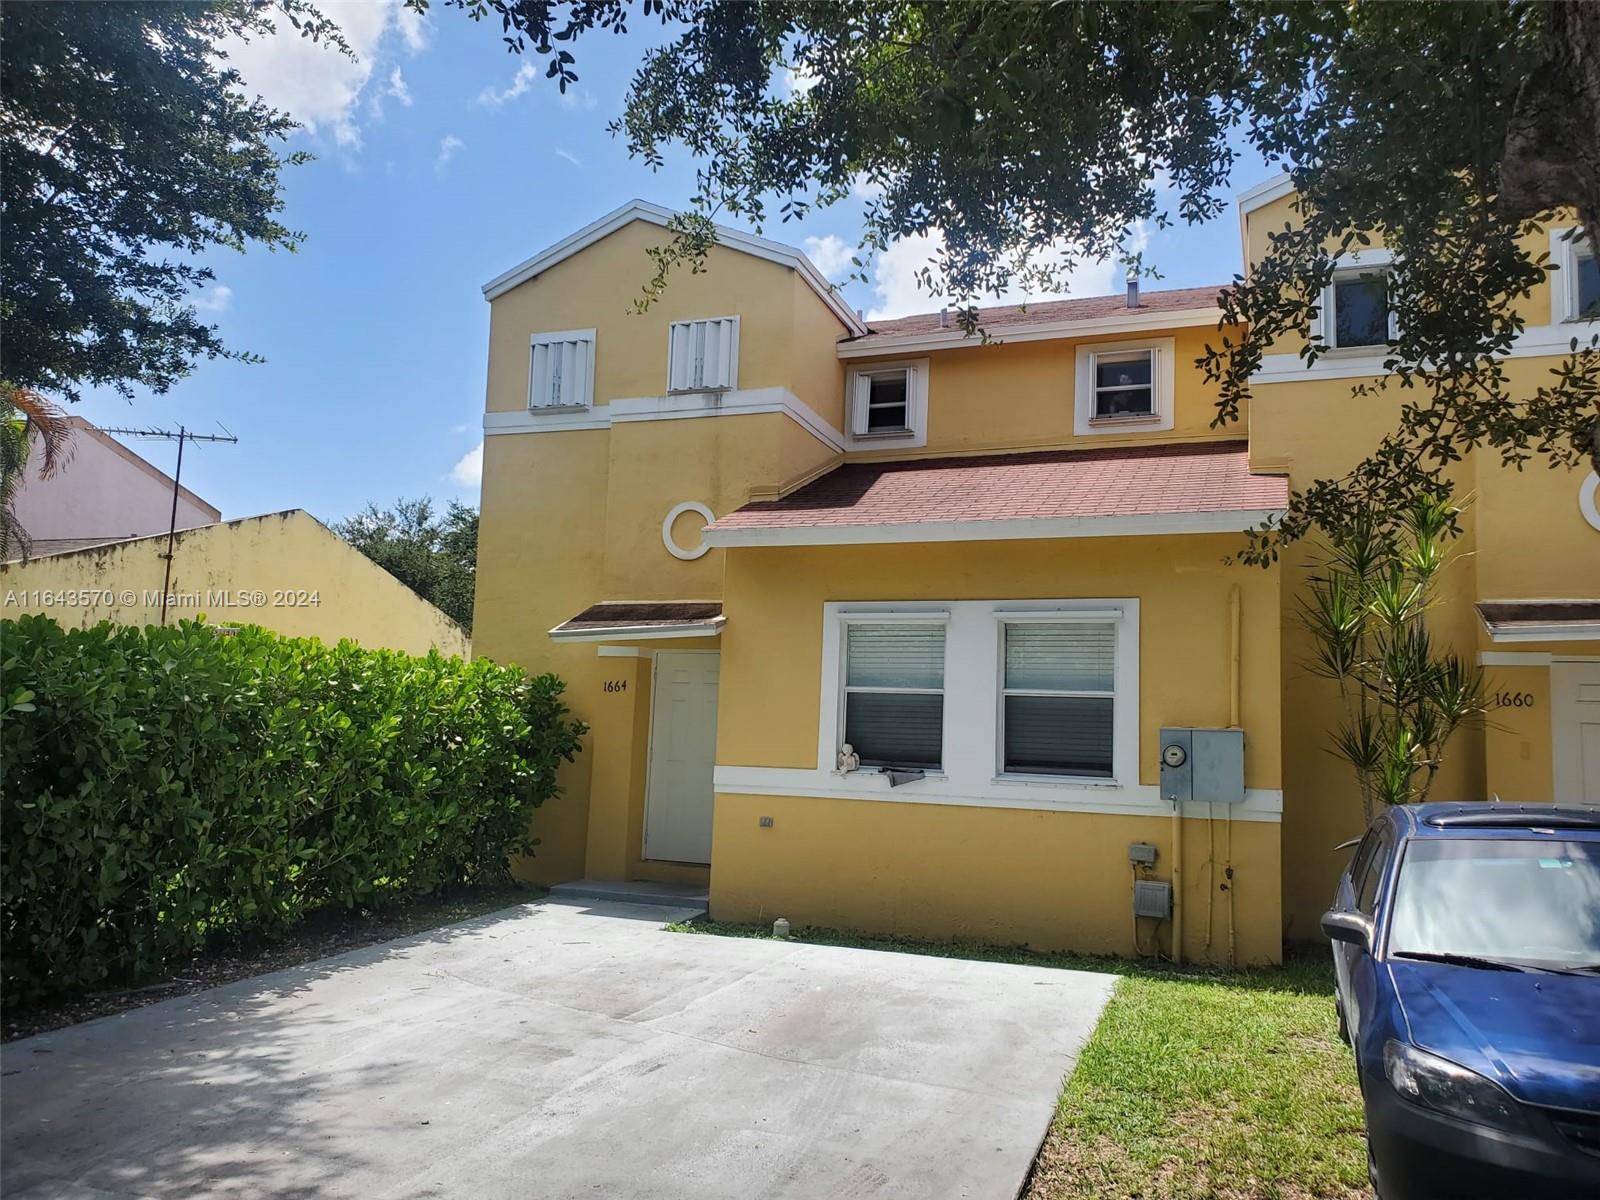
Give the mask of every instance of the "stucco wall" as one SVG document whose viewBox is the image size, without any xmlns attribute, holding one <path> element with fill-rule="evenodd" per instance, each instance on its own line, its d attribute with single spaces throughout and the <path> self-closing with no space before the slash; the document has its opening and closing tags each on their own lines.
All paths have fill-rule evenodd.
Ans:
<svg viewBox="0 0 1600 1200">
<path fill-rule="evenodd" d="M 1158 783 L 1159 729 L 1165 725 L 1221 726 L 1230 723 L 1230 592 L 1241 589 L 1241 723 L 1246 731 L 1246 784 L 1254 790 L 1280 787 L 1279 603 L 1276 571 L 1247 571 L 1222 561 L 1241 544 L 1237 537 L 1205 536 L 732 550 L 728 558 L 718 726 L 718 766 L 816 768 L 822 684 L 823 608 L 825 602 L 1128 597 L 1139 598 L 1138 784 Z M 1128 842 L 1151 841 L 1162 847 L 1157 876 L 1170 879 L 1171 821 L 1161 816 L 916 803 L 912 793 L 889 800 L 733 793 L 718 789 L 711 872 L 713 916 L 728 919 L 789 919 L 856 929 L 1027 941 L 1035 946 L 1133 954 Z M 1184 824 L 1185 952 L 1226 959 L 1226 906 L 1232 900 L 1240 961 L 1273 961 L 1280 936 L 1278 825 L 1272 820 L 1207 823 L 1192 812 Z M 1234 881 L 1224 889 L 1222 848 L 1231 832 Z M 1144 929 L 1145 951 L 1155 931 Z"/>
<path fill-rule="evenodd" d="M 288 511 L 181 531 L 175 541 L 168 620 L 204 615 L 211 624 L 258 624 L 287 636 L 313 636 L 330 643 L 347 637 L 367 647 L 384 647 L 421 655 L 434 647 L 447 654 L 467 656 L 469 639 L 459 626 L 302 510 Z M 159 623 L 167 537 L 162 535 L 0 566 L 0 611 L 9 616 L 24 612 L 46 613 L 68 627 L 88 627 L 103 621 L 137 625 Z"/>
</svg>

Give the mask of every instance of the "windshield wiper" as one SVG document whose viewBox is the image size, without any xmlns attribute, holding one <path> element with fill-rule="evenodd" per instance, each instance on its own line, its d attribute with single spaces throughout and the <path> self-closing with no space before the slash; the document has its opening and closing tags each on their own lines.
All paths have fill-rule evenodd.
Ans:
<svg viewBox="0 0 1600 1200">
<path fill-rule="evenodd" d="M 1507 960 L 1444 952 L 1410 951 L 1397 951 L 1390 957 L 1442 963 L 1484 969 L 1522 972 L 1546 972 L 1546 968 Z"/>
</svg>

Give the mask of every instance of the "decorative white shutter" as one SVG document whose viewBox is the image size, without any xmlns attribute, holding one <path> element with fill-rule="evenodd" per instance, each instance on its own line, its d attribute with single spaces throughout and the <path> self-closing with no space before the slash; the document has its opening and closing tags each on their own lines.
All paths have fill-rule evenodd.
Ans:
<svg viewBox="0 0 1600 1200">
<path fill-rule="evenodd" d="M 729 317 L 672 323 L 669 330 L 669 391 L 702 390 L 729 390 L 737 387 L 738 317 Z"/>
<path fill-rule="evenodd" d="M 594 340 L 592 331 L 538 335 L 532 340 L 530 361 L 529 409 L 543 409 L 588 407 L 592 404 Z"/>
</svg>

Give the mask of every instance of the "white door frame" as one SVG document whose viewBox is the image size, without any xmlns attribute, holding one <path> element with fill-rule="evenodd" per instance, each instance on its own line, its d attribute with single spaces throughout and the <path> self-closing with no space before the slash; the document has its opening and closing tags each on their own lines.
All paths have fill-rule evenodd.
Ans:
<svg viewBox="0 0 1600 1200">
<path fill-rule="evenodd" d="M 642 861 L 657 862 L 677 862 L 681 860 L 653 859 L 648 856 L 649 823 L 651 807 L 652 761 L 655 745 L 655 710 L 657 699 L 658 657 L 661 653 L 693 655 L 711 655 L 720 657 L 720 648 L 715 650 L 699 649 L 671 650 L 653 650 L 649 653 L 651 690 L 649 711 L 645 773 L 645 789 L 643 817 L 641 829 L 640 856 Z M 720 699 L 720 665 L 719 661 L 719 703 Z"/>
</svg>

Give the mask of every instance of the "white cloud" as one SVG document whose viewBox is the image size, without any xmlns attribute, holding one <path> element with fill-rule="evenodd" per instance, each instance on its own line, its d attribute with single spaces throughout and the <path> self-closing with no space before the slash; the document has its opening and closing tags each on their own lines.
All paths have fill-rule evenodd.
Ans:
<svg viewBox="0 0 1600 1200">
<path fill-rule="evenodd" d="M 431 38 L 431 28 L 425 24 L 423 16 L 414 10 L 402 7 L 397 14 L 397 27 L 409 51 L 415 54 L 427 48 Z"/>
<path fill-rule="evenodd" d="M 395 66 L 384 83 L 374 94 L 369 107 L 374 117 L 381 117 L 385 100 L 393 98 L 403 107 L 412 107 L 413 99 L 399 67 Z"/>
<path fill-rule="evenodd" d="M 454 134 L 448 134 L 440 141 L 438 154 L 434 164 L 435 173 L 442 174 L 449 163 L 466 144 Z"/>
<path fill-rule="evenodd" d="M 852 267 L 852 259 L 855 255 L 855 248 L 835 234 L 820 236 L 806 236 L 803 245 L 806 255 L 824 276 L 832 280 Z"/>
<path fill-rule="evenodd" d="M 597 105 L 597 98 L 584 88 L 570 88 L 563 92 L 558 92 L 558 101 L 562 109 L 569 111 L 586 111 L 593 110 Z"/>
<path fill-rule="evenodd" d="M 215 284 L 191 300 L 193 307 L 199 311 L 210 313 L 222 313 L 230 307 L 233 294 L 232 289 L 225 285 Z"/>
<path fill-rule="evenodd" d="M 554 152 L 557 156 L 575 166 L 581 167 L 583 162 L 573 153 L 561 147 L 556 147 Z"/>
<path fill-rule="evenodd" d="M 467 453 L 454 465 L 449 473 L 449 478 L 458 485 L 464 488 L 481 487 L 483 468 L 484 444 L 480 441 L 476 447 Z"/>
<path fill-rule="evenodd" d="M 529 62 L 524 62 L 518 69 L 510 85 L 502 90 L 498 90 L 491 86 L 481 91 L 477 98 L 477 103 L 490 107 L 498 108 L 526 93 L 532 85 L 537 75 L 535 66 Z"/>
<path fill-rule="evenodd" d="M 230 38 L 219 46 L 231 66 L 240 72 L 246 92 L 260 95 L 270 106 L 287 112 L 314 134 L 328 132 L 338 145 L 355 150 L 361 146 L 361 132 L 356 120 L 358 100 L 371 79 L 386 35 L 395 30 L 413 51 L 425 44 L 421 25 L 406 17 L 397 0 L 375 0 L 369 3 L 340 4 L 329 9 L 355 57 L 351 60 L 323 42 L 302 38 L 281 15 L 276 19 L 277 33 L 245 41 Z"/>
<path fill-rule="evenodd" d="M 937 230 L 894 242 L 873 261 L 872 286 L 877 303 L 867 311 L 867 320 L 887 319 L 930 310 L 948 302 L 947 298 L 934 296 L 918 286 L 917 274 L 943 246 L 942 234 Z M 1065 289 L 1059 291 L 1029 292 L 1014 284 L 998 296 L 984 295 L 977 300 L 980 306 L 1036 302 L 1070 296 L 1076 298 L 1116 294 L 1124 289 L 1126 267 L 1118 261 L 1077 261 L 1064 276 Z M 1148 231 L 1141 225 L 1130 234 L 1129 251 L 1140 252 L 1148 242 Z M 1043 257 L 1040 266 L 1051 261 L 1060 264 L 1066 255 L 1064 246 Z"/>
</svg>

